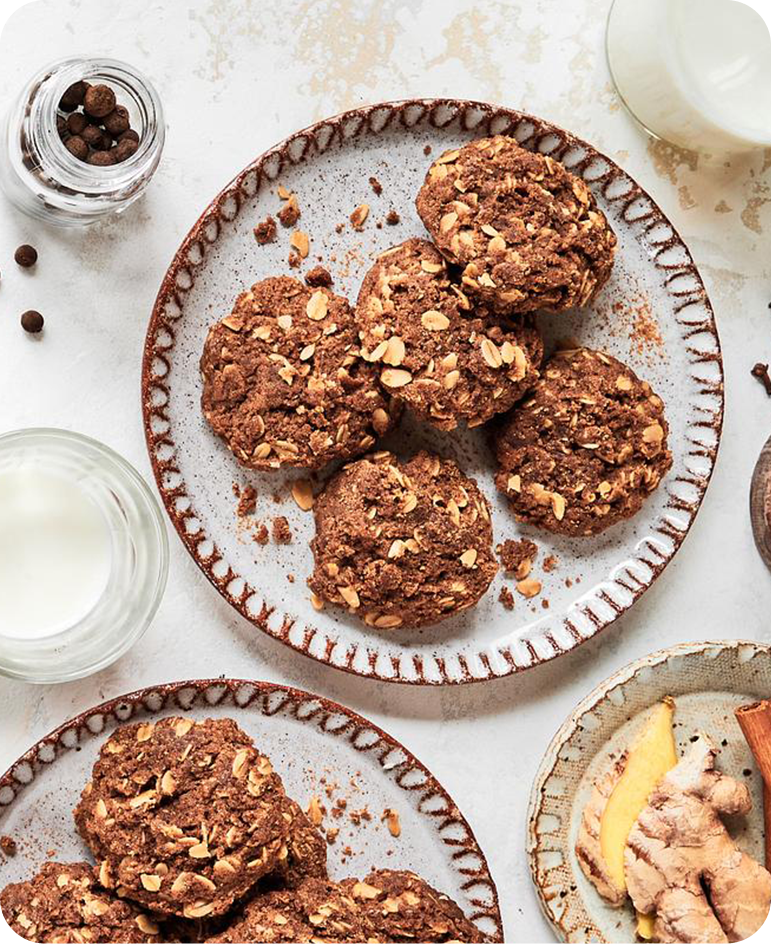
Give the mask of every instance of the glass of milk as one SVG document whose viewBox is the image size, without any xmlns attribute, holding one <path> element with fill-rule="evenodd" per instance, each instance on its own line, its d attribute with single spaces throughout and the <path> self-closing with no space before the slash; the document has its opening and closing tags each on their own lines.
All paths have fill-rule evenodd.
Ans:
<svg viewBox="0 0 771 944">
<path fill-rule="evenodd" d="M 30 682 L 65 682 L 101 670 L 121 656 L 144 633 L 160 603 L 168 573 L 168 545 L 163 516 L 144 479 L 120 456 L 95 440 L 60 429 L 29 429 L 0 436 L 0 674 Z"/>
<path fill-rule="evenodd" d="M 681 147 L 715 153 L 730 153 L 771 146 L 771 37 L 764 19 L 752 7 L 736 0 L 614 0 L 609 16 L 606 35 L 608 63 L 619 94 L 629 111 L 649 133 Z"/>
</svg>

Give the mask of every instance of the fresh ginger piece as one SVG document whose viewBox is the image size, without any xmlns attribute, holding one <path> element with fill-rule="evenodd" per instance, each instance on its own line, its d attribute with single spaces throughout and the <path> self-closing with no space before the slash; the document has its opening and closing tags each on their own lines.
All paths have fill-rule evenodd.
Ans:
<svg viewBox="0 0 771 944">
<path fill-rule="evenodd" d="M 718 814 L 746 814 L 752 808 L 748 787 L 714 770 L 716 748 L 701 734 L 680 762 L 658 784 L 630 832 L 625 855 L 625 874 L 628 891 L 637 910 L 646 914 L 655 913 L 654 936 L 658 941 L 712 944 L 746 940 L 763 925 L 771 905 L 771 875 L 760 864 L 738 849 Z"/>
<path fill-rule="evenodd" d="M 678 760 L 672 724 L 675 703 L 668 698 L 657 706 L 647 723 L 628 751 L 623 771 L 607 801 L 600 821 L 600 849 L 612 882 L 619 890 L 625 890 L 624 853 L 629 833 L 638 817 L 647 804 L 656 785 L 666 773 L 676 765 Z"/>
</svg>

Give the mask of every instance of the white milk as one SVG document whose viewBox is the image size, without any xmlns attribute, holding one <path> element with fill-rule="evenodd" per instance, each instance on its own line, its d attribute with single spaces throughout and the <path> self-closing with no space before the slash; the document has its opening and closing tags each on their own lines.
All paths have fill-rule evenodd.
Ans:
<svg viewBox="0 0 771 944">
<path fill-rule="evenodd" d="M 106 587 L 111 565 L 111 537 L 107 521 L 95 503 L 74 480 L 37 468 L 30 462 L 21 466 L 0 471 L 0 636 L 28 639 L 50 636 L 71 626 L 92 609 Z"/>
<path fill-rule="evenodd" d="M 761 15 L 738 0 L 615 0 L 608 22 L 607 40 L 608 60 L 617 88 L 631 112 L 648 130 L 670 142 L 688 148 L 730 152 L 771 145 L 771 36 Z"/>
</svg>

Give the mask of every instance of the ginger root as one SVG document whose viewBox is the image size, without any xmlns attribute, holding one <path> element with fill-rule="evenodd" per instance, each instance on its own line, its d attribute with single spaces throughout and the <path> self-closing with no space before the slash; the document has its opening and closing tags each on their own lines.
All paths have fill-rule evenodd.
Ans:
<svg viewBox="0 0 771 944">
<path fill-rule="evenodd" d="M 771 905 L 771 875 L 761 865 L 737 848 L 718 814 L 747 814 L 752 807 L 748 787 L 714 770 L 716 750 L 707 737 L 701 734 L 678 764 L 660 781 L 629 835 L 625 855 L 626 886 L 638 913 L 657 913 L 653 931 L 658 942 L 695 942 L 705 944 L 742 941 L 762 927 Z"/>
</svg>

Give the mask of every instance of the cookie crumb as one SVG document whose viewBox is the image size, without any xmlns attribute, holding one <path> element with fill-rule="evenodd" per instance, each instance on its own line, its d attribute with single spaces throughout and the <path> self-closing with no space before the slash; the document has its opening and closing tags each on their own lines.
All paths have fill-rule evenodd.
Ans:
<svg viewBox="0 0 771 944">
<path fill-rule="evenodd" d="M 423 152 L 426 157 L 432 153 L 432 149 L 431 145 L 427 144 L 423 147 Z"/>
<path fill-rule="evenodd" d="M 390 833 L 393 837 L 398 838 L 401 834 L 401 826 L 398 812 L 394 809 L 386 808 L 383 812 L 381 820 L 386 822 Z"/>
<path fill-rule="evenodd" d="M 517 580 L 524 580 L 529 574 L 538 551 L 537 545 L 529 539 L 516 540 L 508 539 L 501 544 L 497 546 L 497 551 L 505 570 L 515 576 Z"/>
<path fill-rule="evenodd" d="M 498 597 L 499 601 L 504 607 L 505 609 L 510 611 L 514 609 L 515 603 L 513 595 L 507 586 L 502 586 Z"/>
<path fill-rule="evenodd" d="M 543 609 L 549 609 L 550 605 L 550 604 L 549 600 L 544 598 L 541 602 L 541 605 Z"/>
<path fill-rule="evenodd" d="M 379 197 L 382 193 L 383 189 L 382 185 L 376 177 L 372 176 L 369 179 L 369 183 L 374 193 Z"/>
<path fill-rule="evenodd" d="M 3 835 L 0 838 L 0 849 L 7 856 L 12 857 L 16 855 L 17 851 L 17 843 L 11 836 Z"/>
<path fill-rule="evenodd" d="M 335 227 L 335 232 L 339 234 L 343 232 L 345 225 L 342 223 L 338 223 Z"/>
<path fill-rule="evenodd" d="M 529 599 L 530 599 L 536 596 L 541 592 L 542 586 L 541 581 L 533 578 L 526 578 L 518 581 L 516 585 L 517 592 Z"/>
<path fill-rule="evenodd" d="M 542 566 L 545 573 L 550 573 L 557 569 L 559 562 L 559 558 L 555 555 L 551 554 L 544 559 Z"/>
<path fill-rule="evenodd" d="M 340 832 L 339 828 L 331 827 L 326 830 L 326 840 L 329 845 L 331 845 L 335 843 Z"/>
<path fill-rule="evenodd" d="M 290 253 L 287 261 L 290 268 L 300 268 L 301 260 L 299 254 L 294 251 Z"/>
<path fill-rule="evenodd" d="M 323 818 L 324 811 L 317 796 L 313 796 L 309 803 L 306 813 L 312 824 L 317 827 L 321 825 Z"/>
<path fill-rule="evenodd" d="M 255 238 L 258 244 L 262 245 L 274 242 L 276 238 L 277 230 L 275 219 L 270 215 L 253 229 Z"/>
<path fill-rule="evenodd" d="M 273 519 L 272 526 L 272 534 L 274 543 L 279 544 L 288 544 L 292 542 L 292 533 L 286 516 L 278 516 Z"/>
<path fill-rule="evenodd" d="M 245 517 L 253 514 L 256 508 L 257 491 L 253 486 L 249 485 L 239 490 L 237 511 L 238 517 Z"/>
<path fill-rule="evenodd" d="M 301 212 L 297 200 L 296 195 L 292 193 L 287 197 L 284 205 L 277 215 L 283 227 L 288 228 L 294 227 L 301 215 Z"/>
<path fill-rule="evenodd" d="M 263 523 L 261 523 L 254 534 L 253 537 L 254 542 L 260 545 L 266 545 L 269 543 L 270 535 L 267 526 Z"/>
<path fill-rule="evenodd" d="M 308 271 L 305 275 L 305 281 L 308 286 L 313 287 L 330 287 L 333 283 L 333 279 L 328 270 L 321 265 L 317 265 Z"/>
<path fill-rule="evenodd" d="M 393 209 L 391 209 L 386 216 L 385 221 L 388 225 L 396 225 L 400 223 L 400 215 Z"/>
<path fill-rule="evenodd" d="M 354 230 L 361 231 L 366 220 L 369 214 L 369 208 L 368 204 L 361 204 L 354 209 L 349 218 Z"/>
</svg>

